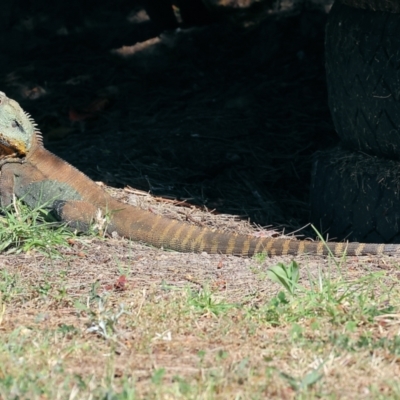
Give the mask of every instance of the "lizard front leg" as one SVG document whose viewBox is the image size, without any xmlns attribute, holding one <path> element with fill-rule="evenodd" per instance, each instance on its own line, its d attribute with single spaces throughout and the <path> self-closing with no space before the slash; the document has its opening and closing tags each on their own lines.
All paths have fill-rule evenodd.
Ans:
<svg viewBox="0 0 400 400">
<path fill-rule="evenodd" d="M 13 196 L 15 192 L 15 177 L 13 169 L 8 167 L 7 163 L 1 168 L 0 183 L 0 199 L 1 207 L 4 208 L 12 204 L 13 200 Z"/>
</svg>

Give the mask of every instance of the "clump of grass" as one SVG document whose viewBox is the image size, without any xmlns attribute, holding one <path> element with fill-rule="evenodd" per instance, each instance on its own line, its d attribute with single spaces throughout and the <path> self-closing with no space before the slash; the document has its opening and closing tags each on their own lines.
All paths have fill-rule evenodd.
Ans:
<svg viewBox="0 0 400 400">
<path fill-rule="evenodd" d="M 191 310 L 203 315 L 210 315 L 216 317 L 225 314 L 229 310 L 235 307 L 235 305 L 228 303 L 221 297 L 212 292 L 208 287 L 205 287 L 196 292 L 190 289 L 188 290 L 187 297 L 188 304 Z"/>
<path fill-rule="evenodd" d="M 75 302 L 75 307 L 78 312 L 84 312 L 88 317 L 90 322 L 88 327 L 87 332 L 91 333 L 95 333 L 99 336 L 107 340 L 117 341 L 118 335 L 118 331 L 117 327 L 119 319 L 125 314 L 129 314 L 125 309 L 124 305 L 120 304 L 117 311 L 111 306 L 108 303 L 108 296 L 104 294 L 102 295 L 97 295 L 95 299 L 94 297 L 92 301 L 98 303 L 96 308 L 92 305 L 88 304 L 84 304 L 78 301 Z"/>
<path fill-rule="evenodd" d="M 55 221 L 43 206 L 31 209 L 20 201 L 15 200 L 12 205 L 4 209 L 4 215 L 0 217 L 0 252 L 15 253 L 27 252 L 33 249 L 38 250 L 47 254 L 53 254 L 57 253 L 56 246 L 67 244 L 67 240 L 75 237 L 74 233 L 66 227 L 66 225 Z"/>
<path fill-rule="evenodd" d="M 326 317 L 330 318 L 331 323 L 337 324 L 348 323 L 356 325 L 366 321 L 372 322 L 376 316 L 392 312 L 400 304 L 391 304 L 390 300 L 393 287 L 382 287 L 377 290 L 377 286 L 382 285 L 386 273 L 379 271 L 371 272 L 357 279 L 348 280 L 342 272 L 342 268 L 345 266 L 346 254 L 344 254 L 338 262 L 331 253 L 329 257 L 328 269 L 317 267 L 317 272 L 313 274 L 305 268 L 306 276 L 303 280 L 305 284 L 300 284 L 300 269 L 296 261 L 292 261 L 288 264 L 280 263 L 268 269 L 267 275 L 271 280 L 280 284 L 285 289 L 272 298 L 268 306 L 268 314 L 272 315 L 275 323 L 282 317 L 287 321 L 297 321 L 305 318 Z M 380 297 L 374 293 L 385 293 L 385 298 Z M 335 275 L 331 272 L 332 267 L 336 270 Z M 316 231 L 322 241 L 322 236 Z"/>
<path fill-rule="evenodd" d="M 272 280 L 280 284 L 292 295 L 294 295 L 295 290 L 298 286 L 299 276 L 299 268 L 298 264 L 293 260 L 289 265 L 285 265 L 284 263 L 280 263 L 268 269 L 267 276 Z"/>
</svg>

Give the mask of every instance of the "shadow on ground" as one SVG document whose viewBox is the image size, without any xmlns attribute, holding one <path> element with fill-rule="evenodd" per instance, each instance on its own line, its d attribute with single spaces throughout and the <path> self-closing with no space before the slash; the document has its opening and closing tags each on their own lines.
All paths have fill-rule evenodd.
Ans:
<svg viewBox="0 0 400 400">
<path fill-rule="evenodd" d="M 1 90 L 21 103 L 33 116 L 42 130 L 48 148 L 95 179 L 116 187 L 129 186 L 150 192 L 155 195 L 187 200 L 193 204 L 249 218 L 257 224 L 278 226 L 289 231 L 299 228 L 308 222 L 309 214 L 308 201 L 312 153 L 337 141 L 328 109 L 324 70 L 323 47 L 326 12 L 314 9 L 297 12 L 266 13 L 262 23 L 242 25 L 226 22 L 216 23 L 210 26 L 159 33 L 139 8 L 132 10 L 111 6 L 104 2 L 67 27 L 61 16 L 44 14 L 39 8 L 20 16 L 2 36 L 2 51 L 0 67 Z"/>
</svg>

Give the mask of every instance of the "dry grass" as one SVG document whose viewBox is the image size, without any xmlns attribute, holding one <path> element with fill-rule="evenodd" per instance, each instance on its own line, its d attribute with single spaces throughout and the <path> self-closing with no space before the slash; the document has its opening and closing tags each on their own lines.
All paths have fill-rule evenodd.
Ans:
<svg viewBox="0 0 400 400">
<path fill-rule="evenodd" d="M 273 398 L 316 397 L 349 398 L 398 396 L 397 337 L 399 319 L 397 314 L 381 316 L 389 306 L 398 307 L 398 290 L 393 290 L 388 297 L 382 290 L 383 283 L 394 285 L 391 277 L 372 279 L 373 285 L 367 304 L 381 308 L 378 317 L 355 301 L 362 294 L 363 285 L 358 284 L 359 294 L 350 300 L 355 303 L 337 301 L 341 290 L 345 292 L 365 270 L 351 271 L 333 294 L 333 299 L 319 308 L 305 307 L 307 295 L 299 296 L 277 309 L 269 305 L 277 288 L 264 278 L 266 264 L 235 262 L 239 285 L 229 272 L 220 272 L 228 262 L 215 257 L 199 260 L 196 269 L 196 257 L 145 252 L 142 258 L 135 262 L 123 258 L 111 261 L 103 261 L 105 245 L 93 242 L 89 252 L 102 266 L 101 271 L 92 263 L 82 262 L 79 256 L 69 257 L 69 269 L 64 264 L 32 256 L 24 257 L 23 263 L 2 269 L 4 294 L 2 321 L 0 327 L 2 335 L 0 378 L 0 393 L 5 398 L 69 398 L 104 397 L 107 392 L 115 398 Z M 122 252 L 127 250 L 124 243 L 113 244 Z M 127 275 L 126 283 L 121 284 L 121 271 Z M 335 308 L 335 319 L 328 313 L 329 307 Z M 199 282 L 190 291 L 186 288 L 195 280 Z M 206 289 L 207 284 L 214 288 L 211 293 Z M 207 278 L 200 277 L 207 270 Z M 121 310 L 127 312 L 117 318 Z"/>
<path fill-rule="evenodd" d="M 220 399 L 305 398 L 395 398 L 400 394 L 396 379 L 398 375 L 398 342 L 400 293 L 398 287 L 398 260 L 390 258 L 353 258 L 338 260 L 307 256 L 296 257 L 300 270 L 300 285 L 293 297 L 266 277 L 268 268 L 280 262 L 288 265 L 290 257 L 244 259 L 230 256 L 199 254 L 183 254 L 154 249 L 122 239 L 71 238 L 50 257 L 34 250 L 18 255 L 0 255 L 0 333 L 0 399 L 101 398 L 125 399 L 144 398 Z M 162 209 L 175 213 L 173 205 Z M 236 229 L 245 229 L 239 221 Z M 209 216 L 211 223 L 217 216 Z"/>
</svg>

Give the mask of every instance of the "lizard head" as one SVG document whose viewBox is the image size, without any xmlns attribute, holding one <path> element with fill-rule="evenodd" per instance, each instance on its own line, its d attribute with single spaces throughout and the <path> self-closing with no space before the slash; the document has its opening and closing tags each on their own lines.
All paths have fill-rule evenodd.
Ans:
<svg viewBox="0 0 400 400">
<path fill-rule="evenodd" d="M 27 155 L 32 146 L 33 143 L 36 136 L 36 125 L 30 115 L 23 110 L 17 102 L 9 98 L 2 92 L 0 92 L 0 157 L 14 154 L 22 157 Z"/>
</svg>

